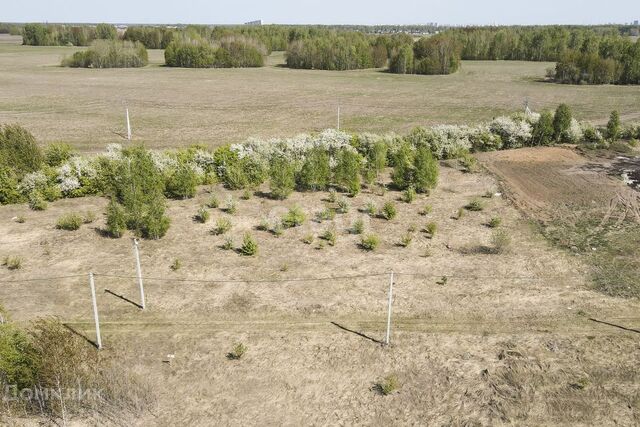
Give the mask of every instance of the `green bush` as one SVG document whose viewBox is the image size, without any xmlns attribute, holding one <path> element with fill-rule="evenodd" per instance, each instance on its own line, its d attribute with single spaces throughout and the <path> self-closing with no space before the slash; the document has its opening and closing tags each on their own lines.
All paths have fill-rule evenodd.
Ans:
<svg viewBox="0 0 640 427">
<path fill-rule="evenodd" d="M 216 195 L 212 194 L 209 199 L 206 205 L 207 207 L 212 208 L 218 208 L 219 206 L 219 201 Z"/>
<path fill-rule="evenodd" d="M 496 228 L 500 226 L 502 222 L 501 218 L 499 217 L 493 217 L 488 223 L 487 225 L 491 228 Z"/>
<path fill-rule="evenodd" d="M 321 211 L 316 213 L 316 220 L 317 222 L 321 222 L 334 219 L 336 214 L 335 210 L 332 209 L 327 207 Z"/>
<path fill-rule="evenodd" d="M 481 200 L 476 198 L 471 201 L 466 205 L 465 204 L 465 209 L 469 211 L 473 211 L 475 212 L 484 210 L 485 204 Z"/>
<path fill-rule="evenodd" d="M 416 197 L 416 192 L 414 187 L 410 186 L 403 192 L 403 196 L 402 199 L 407 203 L 412 204 Z"/>
<path fill-rule="evenodd" d="M 362 157 L 357 152 L 344 148 L 338 152 L 336 160 L 337 163 L 334 172 L 334 178 L 337 185 L 343 188 L 352 196 L 357 195 L 361 189 L 361 175 Z"/>
<path fill-rule="evenodd" d="M 381 381 L 377 384 L 377 388 L 382 395 L 389 395 L 396 391 L 399 387 L 399 383 L 398 379 L 396 375 L 390 375 L 386 377 Z"/>
<path fill-rule="evenodd" d="M 270 168 L 269 170 L 271 195 L 274 199 L 283 200 L 287 198 L 295 189 L 295 166 L 292 162 L 285 158 L 277 155 L 275 158 L 271 159 Z"/>
<path fill-rule="evenodd" d="M 438 181 L 439 169 L 438 161 L 434 157 L 428 147 L 424 146 L 419 146 L 416 150 L 414 164 L 414 180 L 415 190 L 422 193 L 427 193 L 432 189 L 436 187 Z"/>
<path fill-rule="evenodd" d="M 56 228 L 61 230 L 74 231 L 79 229 L 83 222 L 83 219 L 81 215 L 74 213 L 69 213 L 71 214 L 66 214 L 57 219 Z"/>
<path fill-rule="evenodd" d="M 391 220 L 395 218 L 397 214 L 397 211 L 395 205 L 391 202 L 386 202 L 383 206 L 382 211 L 381 209 L 380 216 L 383 218 L 387 220 Z"/>
<path fill-rule="evenodd" d="M 556 110 L 553 121 L 554 139 L 559 142 L 570 142 L 567 137 L 567 133 L 571 125 L 572 118 L 572 114 L 571 110 L 569 106 L 565 104 L 560 104 Z"/>
<path fill-rule="evenodd" d="M 170 219 L 165 215 L 166 203 L 164 195 L 164 179 L 156 165 L 149 151 L 140 146 L 135 146 L 122 151 L 123 159 L 115 162 L 107 169 L 103 170 L 103 178 L 105 187 L 104 192 L 124 207 L 127 228 L 146 238 L 158 239 L 164 236 L 170 225 Z"/>
<path fill-rule="evenodd" d="M 300 171 L 297 176 L 296 181 L 301 190 L 319 191 L 326 189 L 329 184 L 331 174 L 329 154 L 322 147 L 314 147 L 307 155 Z"/>
<path fill-rule="evenodd" d="M 431 214 L 432 210 L 433 209 L 431 205 L 427 204 L 420 210 L 419 214 L 422 216 L 426 216 L 430 214 Z"/>
<path fill-rule="evenodd" d="M 84 224 L 88 224 L 93 223 L 96 219 L 97 217 L 95 212 L 90 210 L 88 211 L 86 211 L 83 217 L 83 222 Z"/>
<path fill-rule="evenodd" d="M 335 246 L 337 239 L 337 232 L 334 226 L 331 226 L 325 230 L 320 237 L 322 239 L 326 241 L 327 241 L 330 246 Z"/>
<path fill-rule="evenodd" d="M 369 235 L 364 236 L 361 238 L 360 247 L 365 250 L 368 251 L 374 251 L 379 245 L 380 241 L 377 235 L 373 234 L 369 234 Z"/>
<path fill-rule="evenodd" d="M 258 250 L 258 245 L 255 239 L 249 233 L 245 233 L 243 240 L 243 243 L 239 250 L 242 255 L 249 256 L 253 256 L 257 254 Z"/>
<path fill-rule="evenodd" d="M 180 259 L 175 259 L 171 265 L 170 264 L 170 269 L 173 271 L 177 271 L 182 267 L 182 263 Z"/>
<path fill-rule="evenodd" d="M 547 146 L 552 144 L 554 140 L 554 118 L 551 112 L 547 111 L 543 111 L 538 121 L 533 128 L 532 141 L 532 145 L 543 146 Z"/>
<path fill-rule="evenodd" d="M 374 202 L 373 201 L 369 201 L 362 209 L 362 211 L 370 216 L 375 216 L 378 212 L 378 208 Z"/>
<path fill-rule="evenodd" d="M 48 145 L 46 149 L 44 154 L 45 160 L 48 165 L 52 167 L 58 167 L 62 165 L 74 156 L 74 150 L 69 144 L 65 143 L 53 143 Z"/>
<path fill-rule="evenodd" d="M 23 259 L 21 257 L 15 256 L 8 256 L 3 259 L 2 265 L 6 267 L 10 270 L 17 270 L 22 268 Z"/>
<path fill-rule="evenodd" d="M 198 210 L 196 214 L 194 216 L 194 220 L 201 223 L 205 223 L 209 220 L 210 216 L 210 212 L 203 206 L 201 206 Z"/>
<path fill-rule="evenodd" d="M 37 191 L 33 191 L 29 196 L 29 207 L 33 210 L 38 211 L 42 211 L 47 209 L 48 205 L 41 193 Z"/>
<path fill-rule="evenodd" d="M 364 221 L 361 219 L 356 219 L 352 225 L 351 230 L 352 234 L 356 234 L 358 235 L 363 233 L 365 228 Z"/>
<path fill-rule="evenodd" d="M 437 231 L 437 224 L 434 222 L 430 222 L 425 226 L 425 230 L 424 230 L 427 234 L 429 238 L 433 238 L 435 235 Z"/>
<path fill-rule="evenodd" d="M 220 218 L 218 219 L 217 219 L 215 227 L 211 231 L 213 235 L 221 235 L 226 233 L 232 228 L 232 224 L 230 220 L 226 218 Z"/>
<path fill-rule="evenodd" d="M 15 179 L 20 180 L 28 173 L 37 171 L 43 166 L 44 157 L 33 135 L 25 129 L 18 125 L 5 125 L 0 130 L 0 170 L 6 168 L 14 174 Z"/>
<path fill-rule="evenodd" d="M 369 68 L 374 67 L 373 47 L 365 35 L 359 32 L 319 33 L 315 30 L 313 36 L 302 39 L 295 39 L 289 44 L 286 54 L 286 63 L 289 68 L 332 70 L 347 70 Z"/>
<path fill-rule="evenodd" d="M 350 208 L 350 204 L 346 198 L 342 197 L 337 202 L 337 212 L 343 214 L 348 213 Z"/>
<path fill-rule="evenodd" d="M 114 238 L 120 238 L 123 234 L 126 229 L 126 215 L 124 207 L 112 199 L 108 205 L 106 214 L 107 218 L 106 222 L 107 228 L 106 230 L 108 235 Z"/>
<path fill-rule="evenodd" d="M 165 193 L 168 198 L 181 199 L 193 198 L 196 193 L 196 187 L 198 184 L 198 178 L 196 173 L 192 167 L 183 163 L 181 163 L 169 176 L 166 180 L 165 187 Z"/>
<path fill-rule="evenodd" d="M 264 57 L 267 49 L 258 41 L 247 37 L 239 36 L 233 36 L 213 43 L 207 40 L 199 39 L 175 39 L 166 47 L 164 55 L 166 65 L 172 67 L 202 68 L 260 67 L 264 66 Z"/>
<path fill-rule="evenodd" d="M 237 213 L 237 204 L 235 200 L 234 201 L 233 196 L 229 195 L 227 199 L 225 210 L 228 214 L 233 215 Z"/>
<path fill-rule="evenodd" d="M 85 68 L 118 68 L 141 67 L 148 65 L 148 54 L 146 48 L 140 43 L 136 42 L 113 40 L 96 40 L 88 49 L 76 52 L 69 58 L 63 60 L 61 65 L 66 67 Z"/>
<path fill-rule="evenodd" d="M 402 235 L 399 243 L 399 246 L 404 247 L 408 247 L 411 243 L 413 240 L 413 235 L 410 233 L 404 233 L 406 234 Z"/>
<path fill-rule="evenodd" d="M 393 158 L 393 166 L 392 179 L 394 186 L 398 189 L 406 189 L 414 182 L 414 161 L 415 155 L 409 143 L 403 142 L 398 148 Z"/>
<path fill-rule="evenodd" d="M 14 171 L 2 165 L 2 161 L 0 158 L 0 204 L 11 204 L 23 201 L 23 197 L 18 189 L 18 181 L 14 172 Z"/>
<path fill-rule="evenodd" d="M 224 250 L 229 250 L 233 249 L 233 244 L 234 246 L 233 239 L 234 238 L 228 237 L 224 239 L 226 240 L 225 241 L 221 246 L 221 248 Z"/>
<path fill-rule="evenodd" d="M 288 213 L 282 218 L 282 223 L 283 227 L 287 228 L 291 228 L 299 226 L 303 224 L 306 219 L 306 215 L 299 206 L 294 206 L 293 208 L 289 209 Z"/>
<path fill-rule="evenodd" d="M 227 354 L 227 358 L 231 360 L 238 360 L 242 358 L 247 351 L 248 349 L 244 344 L 240 343 L 238 343 L 233 347 L 232 351 Z"/>
</svg>

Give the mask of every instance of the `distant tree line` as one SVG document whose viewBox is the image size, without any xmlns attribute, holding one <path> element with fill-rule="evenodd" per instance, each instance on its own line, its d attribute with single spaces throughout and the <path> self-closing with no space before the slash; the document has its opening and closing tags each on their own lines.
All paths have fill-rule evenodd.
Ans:
<svg viewBox="0 0 640 427">
<path fill-rule="evenodd" d="M 22 29 L 23 45 L 46 46 L 65 46 L 69 45 L 78 46 L 87 46 L 97 39 L 117 39 L 117 33 L 115 27 L 109 24 L 99 24 L 96 26 L 46 25 L 45 24 L 25 24 Z"/>
<path fill-rule="evenodd" d="M 0 34 L 21 35 L 22 33 L 22 25 L 18 24 L 0 23 Z"/>
<path fill-rule="evenodd" d="M 287 66 L 291 68 L 333 70 L 345 70 L 360 69 L 385 66 L 387 59 L 387 49 L 381 44 L 373 44 L 372 39 L 361 33 L 354 32 L 340 33 L 331 32 L 322 36 L 293 41 L 289 45 L 286 56 Z"/>
<path fill-rule="evenodd" d="M 640 45 L 638 41 L 634 42 L 625 35 L 625 27 L 579 27 L 545 26 L 543 27 L 474 27 L 451 30 L 446 32 L 455 36 L 462 46 L 461 58 L 468 60 L 506 60 L 551 61 L 557 62 L 557 67 L 548 75 L 557 82 L 577 84 L 581 83 L 594 84 L 640 84 Z"/>
</svg>

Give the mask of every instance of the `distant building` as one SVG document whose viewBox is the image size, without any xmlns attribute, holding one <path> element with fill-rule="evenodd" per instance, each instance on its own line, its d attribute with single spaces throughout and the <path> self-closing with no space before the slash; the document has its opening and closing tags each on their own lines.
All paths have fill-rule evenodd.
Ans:
<svg viewBox="0 0 640 427">
<path fill-rule="evenodd" d="M 258 20 L 247 22 L 244 25 L 260 26 L 264 24 L 263 23 L 261 19 L 259 20 Z"/>
<path fill-rule="evenodd" d="M 635 20 L 634 23 L 634 25 L 638 26 L 639 24 L 639 20 Z"/>
</svg>

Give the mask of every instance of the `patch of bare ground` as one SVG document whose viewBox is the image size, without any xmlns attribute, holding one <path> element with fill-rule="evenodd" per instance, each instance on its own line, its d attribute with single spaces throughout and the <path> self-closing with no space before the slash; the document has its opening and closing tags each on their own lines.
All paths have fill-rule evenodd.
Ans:
<svg viewBox="0 0 640 427">
<path fill-rule="evenodd" d="M 639 381 L 634 367 L 640 356 L 636 332 L 593 322 L 592 317 L 632 329 L 640 329 L 639 301 L 608 297 L 590 289 L 584 266 L 566 252 L 551 247 L 530 229 L 526 220 L 507 198 L 484 198 L 484 209 L 455 219 L 458 210 L 472 199 L 498 190 L 498 182 L 489 174 L 465 174 L 454 168 L 442 168 L 440 186 L 429 196 L 420 195 L 412 205 L 399 201 L 399 192 L 365 192 L 350 200 L 350 211 L 322 224 L 310 219 L 328 205 L 327 193 L 294 193 L 286 202 L 255 196 L 247 201 L 220 186 L 200 189 L 195 199 L 170 201 L 168 211 L 173 223 L 165 239 L 140 243 L 148 309 L 142 312 L 133 304 L 139 300 L 135 279 L 106 276 L 136 276 L 130 238 L 111 239 L 101 236 L 104 217 L 74 233 L 55 229 L 56 219 L 65 212 L 103 211 L 107 201 L 99 198 L 70 199 L 54 202 L 45 212 L 33 212 L 25 206 L 0 206 L 0 254 L 23 257 L 21 270 L 0 269 L 0 300 L 17 321 L 25 322 L 44 315 L 57 315 L 86 337 L 94 338 L 87 274 L 95 271 L 105 350 L 152 382 L 159 407 L 139 420 L 139 424 L 167 425 L 179 420 L 188 425 L 233 424 L 413 424 L 462 425 L 634 425 L 640 417 Z M 281 237 L 256 229 L 264 216 L 274 222 L 297 204 L 309 218 L 302 226 L 285 230 Z M 239 202 L 234 216 L 213 208 L 207 224 L 194 223 L 192 216 L 210 197 L 209 190 L 217 195 L 223 208 L 228 194 Z M 512 242 L 507 252 L 492 254 L 470 248 L 492 245 L 492 229 L 485 224 L 498 215 Z M 392 269 L 396 276 L 391 347 L 380 346 L 385 331 L 388 274 Z M 237 249 L 245 232 L 251 232 L 259 244 L 258 256 L 248 257 L 220 248 L 229 236 Z M 348 233 L 357 218 L 365 220 L 365 233 L 376 233 L 382 242 L 375 252 L 359 249 L 360 236 Z M 358 211 L 370 201 L 381 207 L 386 200 L 396 203 L 399 215 L 390 222 Z M 374 385 L 389 374 L 397 374 L 400 386 L 396 392 L 382 397 Z M 234 225 L 226 235 L 214 236 L 210 231 L 218 218 L 228 217 Z M 239 361 L 225 357 L 239 341 L 248 347 Z M 334 247 L 318 238 L 330 226 L 339 234 Z M 58 277 L 76 274 L 80 277 L 32 282 L 17 280 L 38 277 Z M 421 231 L 429 221 L 439 225 L 432 239 Z M 415 229 L 409 247 L 397 245 L 409 229 Z M 430 215 L 419 215 L 426 204 L 433 206 Z M 335 276 L 326 280 L 286 280 Z M 310 245 L 301 241 L 310 234 L 315 238 Z M 181 268 L 171 268 L 177 258 Z M 24 215 L 24 224 L 13 220 Z"/>
</svg>

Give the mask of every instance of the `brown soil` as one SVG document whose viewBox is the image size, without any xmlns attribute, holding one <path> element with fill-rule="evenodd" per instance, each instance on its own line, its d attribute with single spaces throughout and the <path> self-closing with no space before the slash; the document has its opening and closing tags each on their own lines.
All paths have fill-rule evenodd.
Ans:
<svg viewBox="0 0 640 427">
<path fill-rule="evenodd" d="M 546 217 L 559 208 L 570 206 L 586 207 L 595 205 L 604 206 L 620 191 L 625 191 L 619 180 L 612 178 L 602 160 L 588 159 L 569 147 L 542 147 L 540 148 L 527 148 L 489 153 L 483 153 L 478 156 L 484 165 L 503 182 L 513 201 L 524 211 L 539 217 Z"/>
</svg>

